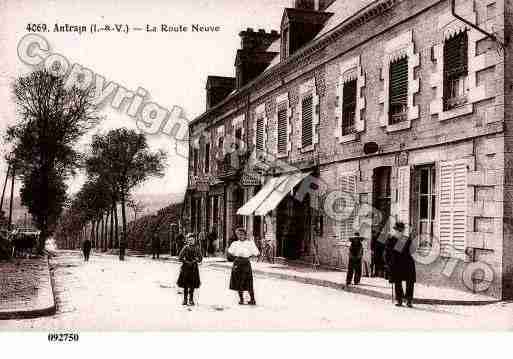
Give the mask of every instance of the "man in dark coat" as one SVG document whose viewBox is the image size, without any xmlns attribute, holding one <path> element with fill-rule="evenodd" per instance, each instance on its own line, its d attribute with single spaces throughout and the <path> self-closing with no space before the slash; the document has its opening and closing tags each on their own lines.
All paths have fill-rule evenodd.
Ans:
<svg viewBox="0 0 513 359">
<path fill-rule="evenodd" d="M 154 232 L 152 238 L 152 244 L 151 242 L 152 250 L 152 258 L 155 259 L 155 258 L 159 259 L 161 243 L 160 244 L 160 239 L 158 233 L 159 232 Z"/>
<path fill-rule="evenodd" d="M 361 279 L 362 267 L 363 247 L 362 242 L 364 238 L 360 236 L 359 232 L 355 232 L 354 237 L 351 237 L 350 240 L 351 244 L 349 248 L 349 254 L 348 269 L 346 279 L 346 285 L 349 286 L 353 279 L 354 274 L 354 284 L 358 285 Z"/>
<path fill-rule="evenodd" d="M 215 252 L 215 242 L 217 238 L 217 234 L 216 227 L 214 226 L 212 226 L 211 230 L 208 235 L 207 238 L 207 253 L 209 256 L 213 256 Z"/>
<path fill-rule="evenodd" d="M 176 252 L 178 254 L 180 253 L 185 243 L 185 238 L 182 232 L 179 232 L 175 238 Z"/>
<path fill-rule="evenodd" d="M 408 236 L 404 235 L 405 225 L 401 222 L 397 222 L 394 227 L 395 233 L 388 237 L 385 248 L 385 262 L 389 272 L 389 281 L 394 284 L 397 303 L 396 306 L 401 306 L 405 297 L 408 307 L 412 307 L 414 291 L 414 284 L 416 280 L 416 273 L 415 262 L 411 254 L 414 249 L 412 245 L 412 241 Z M 404 280 L 406 283 L 406 296 L 404 293 L 402 283 Z"/>
<path fill-rule="evenodd" d="M 89 261 L 90 254 L 91 250 L 91 242 L 89 239 L 85 239 L 82 244 L 82 249 L 85 261 Z"/>
</svg>

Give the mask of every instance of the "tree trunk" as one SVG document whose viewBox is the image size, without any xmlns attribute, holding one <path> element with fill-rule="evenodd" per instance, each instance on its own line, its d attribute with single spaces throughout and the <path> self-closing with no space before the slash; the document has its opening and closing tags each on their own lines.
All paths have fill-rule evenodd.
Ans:
<svg viewBox="0 0 513 359">
<path fill-rule="evenodd" d="M 96 221 L 95 236 L 97 244 L 97 247 L 100 252 L 101 249 L 101 239 L 99 238 L 100 220 L 98 217 Z"/>
<path fill-rule="evenodd" d="M 102 251 L 105 251 L 105 246 L 104 239 L 105 241 L 104 234 L 104 225 L 105 227 L 104 215 L 105 214 L 101 213 L 101 217 L 100 236 L 101 245 Z"/>
<path fill-rule="evenodd" d="M 14 188 L 15 176 L 16 168 L 15 170 L 15 165 L 13 164 L 11 169 L 12 175 L 11 185 L 10 196 L 9 212 L 8 223 L 8 229 L 11 230 L 12 230 L 12 218 L 13 202 Z"/>
<path fill-rule="evenodd" d="M 114 240 L 114 205 L 112 205 L 110 212 L 110 242 L 109 244 L 111 249 L 113 248 Z"/>
<path fill-rule="evenodd" d="M 94 235 L 94 220 L 91 221 L 90 239 L 92 245 L 96 250 L 96 245 Z"/>
<path fill-rule="evenodd" d="M 117 202 L 114 201 L 114 211 L 115 229 L 115 244 L 119 250 L 119 235 L 118 230 L 119 228 L 118 217 Z"/>
<path fill-rule="evenodd" d="M 8 181 L 9 173 L 11 169 L 10 165 L 8 165 L 8 166 L 5 179 L 2 193 L 0 203 L 0 212 L 2 212 L 3 208 L 4 199 L 5 195 L 6 187 Z"/>
<path fill-rule="evenodd" d="M 106 211 L 104 214 L 105 219 L 104 236 L 104 243 L 105 249 L 107 252 L 108 248 L 108 232 L 109 232 L 108 228 L 109 212 L 111 211 Z"/>
<path fill-rule="evenodd" d="M 126 205 L 124 189 L 122 189 L 121 194 L 121 202 L 122 222 L 122 239 L 121 237 L 122 245 L 122 250 L 120 250 L 120 259 L 124 261 L 124 249 L 126 249 L 127 242 L 126 223 Z"/>
</svg>

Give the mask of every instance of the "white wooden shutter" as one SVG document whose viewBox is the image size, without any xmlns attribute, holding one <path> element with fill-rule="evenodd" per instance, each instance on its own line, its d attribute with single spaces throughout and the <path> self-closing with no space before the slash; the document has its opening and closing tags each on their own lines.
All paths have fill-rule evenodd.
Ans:
<svg viewBox="0 0 513 359">
<path fill-rule="evenodd" d="M 362 97 L 362 89 L 365 85 L 366 81 L 366 76 L 362 71 L 361 67 L 358 67 L 357 90 L 356 107 L 355 124 L 355 128 L 356 132 L 363 132 L 365 129 L 365 120 L 363 115 L 362 117 L 362 109 L 365 109 L 366 105 L 365 97 Z"/>
<path fill-rule="evenodd" d="M 338 222 L 337 236 L 339 241 L 348 241 L 350 237 L 352 237 L 354 233 L 354 225 L 356 218 L 357 211 L 354 211 L 356 204 L 355 198 L 357 190 L 357 177 L 355 173 L 349 173 L 340 175 L 339 180 L 339 186 L 338 190 L 347 193 L 347 196 L 343 196 L 345 201 L 344 206 L 347 208 L 343 211 L 353 208 L 353 213 L 345 219 Z"/>
<path fill-rule="evenodd" d="M 397 213 L 399 221 L 403 222 L 406 226 L 405 234 L 409 234 L 408 233 L 410 222 L 410 183 L 411 173 L 410 166 L 402 166 L 398 168 L 398 199 L 397 197 L 398 212 Z"/>
<path fill-rule="evenodd" d="M 463 258 L 466 244 L 466 217 L 467 177 L 467 160 L 452 161 L 440 162 L 439 169 L 439 232 L 440 250 L 442 256 L 449 256 Z"/>
</svg>

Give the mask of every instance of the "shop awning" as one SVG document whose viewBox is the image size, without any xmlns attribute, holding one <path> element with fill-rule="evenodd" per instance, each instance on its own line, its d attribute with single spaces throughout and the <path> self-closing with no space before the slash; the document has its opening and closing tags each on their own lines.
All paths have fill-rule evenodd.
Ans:
<svg viewBox="0 0 513 359">
<path fill-rule="evenodd" d="M 292 189 L 311 173 L 294 173 L 271 178 L 257 194 L 253 197 L 237 211 L 237 214 L 246 216 L 255 215 L 264 215 L 275 208 Z"/>
<path fill-rule="evenodd" d="M 237 214 L 247 216 L 253 215 L 254 212 L 258 207 L 269 195 L 274 189 L 278 181 L 282 177 L 273 177 L 266 183 L 260 191 L 241 207 L 238 209 Z"/>
<path fill-rule="evenodd" d="M 282 180 L 278 182 L 274 189 L 271 193 L 266 199 L 255 211 L 255 215 L 261 216 L 265 215 L 269 212 L 277 207 L 278 205 L 292 189 L 310 174 L 310 172 L 304 173 L 300 172 L 287 175 L 284 175 L 280 177 Z"/>
</svg>

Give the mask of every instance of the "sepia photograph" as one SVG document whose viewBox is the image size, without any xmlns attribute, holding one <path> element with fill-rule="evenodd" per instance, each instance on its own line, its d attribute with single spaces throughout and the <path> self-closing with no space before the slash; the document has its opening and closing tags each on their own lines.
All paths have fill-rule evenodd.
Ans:
<svg viewBox="0 0 513 359">
<path fill-rule="evenodd" d="M 153 332 L 169 333 L 278 332 L 346 333 L 363 332 L 513 332 L 513 0 L 59 0 L 0 0 L 0 342 L 17 333 L 36 333 L 48 343 L 79 342 L 86 333 Z M 225 353 L 242 353 L 255 344 L 231 351 L 228 339 Z"/>
</svg>

